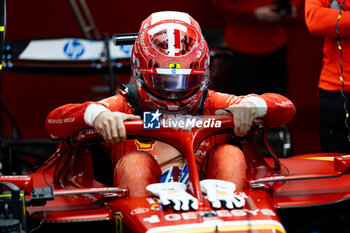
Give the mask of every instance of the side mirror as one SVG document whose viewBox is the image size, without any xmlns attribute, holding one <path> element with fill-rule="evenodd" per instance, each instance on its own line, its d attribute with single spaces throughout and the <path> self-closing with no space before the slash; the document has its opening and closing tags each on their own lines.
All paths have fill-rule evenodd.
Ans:
<svg viewBox="0 0 350 233">
<path fill-rule="evenodd" d="M 138 33 L 130 33 L 126 34 L 117 34 L 112 37 L 113 39 L 113 44 L 117 46 L 120 45 L 133 45 L 138 36 Z"/>
<path fill-rule="evenodd" d="M 339 172 L 343 174 L 350 174 L 350 155 L 342 155 L 334 157 L 334 170 L 335 172 Z"/>
</svg>

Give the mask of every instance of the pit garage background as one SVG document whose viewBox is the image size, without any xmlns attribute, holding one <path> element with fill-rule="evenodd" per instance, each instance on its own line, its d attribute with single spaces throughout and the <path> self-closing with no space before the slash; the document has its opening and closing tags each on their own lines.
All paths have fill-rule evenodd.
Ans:
<svg viewBox="0 0 350 233">
<path fill-rule="evenodd" d="M 38 69 L 34 70 L 26 69 L 15 70 L 4 67 L 0 82 L 0 94 L 6 106 L 17 125 L 23 139 L 50 139 L 44 128 L 44 120 L 48 113 L 53 109 L 63 104 L 91 100 L 97 100 L 109 96 L 107 74 L 56 72 Z M 309 35 L 303 19 L 303 1 L 301 1 L 298 18 L 286 23 L 289 37 L 288 48 L 288 68 L 289 72 L 287 96 L 296 105 L 297 113 L 295 117 L 288 125 L 291 137 L 293 154 L 320 152 L 320 147 L 318 138 L 317 93 L 317 84 L 322 61 L 322 38 Z M 223 17 L 211 7 L 209 0 L 186 0 L 170 1 L 166 0 L 136 1 L 101 0 L 102 1 L 85 0 L 97 29 L 101 35 L 108 34 L 110 37 L 115 34 L 137 32 L 142 21 L 153 12 L 165 10 L 183 11 L 189 13 L 199 22 L 203 31 L 210 35 L 211 41 L 215 40 L 216 34 L 219 38 L 224 25 Z M 5 41 L 16 40 L 28 40 L 50 38 L 85 38 L 69 0 L 53 1 L 37 0 L 35 1 L 7 1 L 6 33 Z M 2 106 L 0 118 L 0 134 L 3 138 L 8 137 L 13 137 L 13 124 Z M 213 82 L 220 83 L 220 72 L 224 72 L 227 67 L 227 63 L 223 57 L 212 57 Z M 117 79 L 122 83 L 127 83 L 130 76 L 129 69 L 116 69 L 115 74 Z"/>
</svg>

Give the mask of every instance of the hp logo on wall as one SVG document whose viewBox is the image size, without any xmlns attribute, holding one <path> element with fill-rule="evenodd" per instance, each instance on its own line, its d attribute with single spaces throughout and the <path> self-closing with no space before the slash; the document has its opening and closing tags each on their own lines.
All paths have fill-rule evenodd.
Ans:
<svg viewBox="0 0 350 233">
<path fill-rule="evenodd" d="M 121 51 L 127 55 L 131 55 L 131 53 L 133 46 L 131 45 L 120 45 L 120 47 Z"/>
<path fill-rule="evenodd" d="M 82 56 L 85 50 L 83 45 L 77 40 L 69 40 L 64 46 L 63 50 L 65 55 L 72 59 L 77 59 L 81 56 Z"/>
</svg>

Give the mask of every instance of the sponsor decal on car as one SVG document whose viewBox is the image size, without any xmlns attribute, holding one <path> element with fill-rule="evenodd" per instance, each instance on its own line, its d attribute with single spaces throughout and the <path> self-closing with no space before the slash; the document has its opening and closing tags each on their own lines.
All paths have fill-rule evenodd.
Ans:
<svg viewBox="0 0 350 233">
<path fill-rule="evenodd" d="M 155 227 L 148 230 L 147 233 L 174 232 L 190 233 L 195 232 L 199 233 L 210 232 L 243 232 L 257 231 L 282 233 L 286 232 L 284 228 L 281 223 L 275 220 L 254 220 L 246 221 L 248 220 L 228 221 L 222 221 L 219 220 L 215 221 L 205 221 L 201 223 L 189 224 L 175 225 L 159 227 Z"/>
<path fill-rule="evenodd" d="M 159 211 L 161 208 L 161 204 L 152 204 L 150 208 L 152 210 L 154 210 Z"/>
<path fill-rule="evenodd" d="M 266 209 L 256 209 L 252 210 L 248 209 L 242 209 L 224 210 L 220 210 L 212 211 L 216 216 L 221 217 L 244 217 L 248 215 L 249 214 L 255 216 L 261 215 L 264 216 L 276 216 L 276 214 L 273 210 L 265 208 Z M 189 213 L 170 214 L 164 215 L 164 219 L 167 221 L 172 221 L 185 220 L 194 219 L 198 218 L 198 214 L 194 212 L 187 212 Z M 156 223 L 160 222 L 160 219 L 158 215 L 153 215 L 151 216 L 143 219 L 144 222 L 155 223 Z M 208 212 L 203 212 L 201 211 L 200 210 L 199 215 L 203 216 Z"/>
<path fill-rule="evenodd" d="M 157 204 L 158 203 L 157 199 L 153 198 L 146 198 L 147 202 L 150 204 Z"/>
<path fill-rule="evenodd" d="M 137 209 L 133 209 L 131 212 L 131 215 L 134 215 L 141 214 L 149 212 L 149 209 L 147 208 L 142 208 L 138 207 Z"/>
<path fill-rule="evenodd" d="M 141 150 L 152 150 L 156 142 L 155 140 L 149 140 L 145 141 L 141 140 L 136 140 L 135 143 L 138 149 Z"/>
</svg>

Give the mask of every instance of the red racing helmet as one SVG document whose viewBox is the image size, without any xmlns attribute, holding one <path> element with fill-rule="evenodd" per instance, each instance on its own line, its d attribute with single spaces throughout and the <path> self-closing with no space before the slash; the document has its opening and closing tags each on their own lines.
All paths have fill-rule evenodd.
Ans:
<svg viewBox="0 0 350 233">
<path fill-rule="evenodd" d="M 145 20 L 143 22 L 139 31 L 139 35 L 134 44 L 131 57 L 133 73 L 140 101 L 144 108 L 152 110 L 159 110 L 164 113 L 185 114 L 192 114 L 196 111 L 208 77 L 208 68 L 210 59 L 208 46 L 203 36 L 198 23 L 189 14 L 180 12 L 167 11 L 154 13 Z"/>
</svg>

